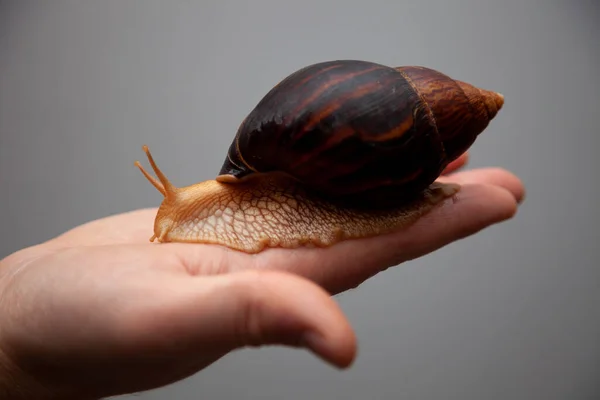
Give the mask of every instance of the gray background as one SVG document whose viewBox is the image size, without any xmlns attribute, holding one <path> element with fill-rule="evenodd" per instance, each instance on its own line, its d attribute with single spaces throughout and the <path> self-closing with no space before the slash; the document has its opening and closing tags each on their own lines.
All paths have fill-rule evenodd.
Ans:
<svg viewBox="0 0 600 400">
<path fill-rule="evenodd" d="M 137 395 L 144 400 L 169 398 L 352 399 L 596 399 L 600 397 L 600 295 L 598 163 L 600 98 L 600 6 L 593 0 L 536 1 L 262 1 L 0 1 L 0 216 L 1 226 L 0 257 L 89 220 L 141 207 L 158 205 L 161 197 L 132 164 L 143 157 L 140 146 L 148 143 L 161 166 L 178 186 L 214 177 L 241 119 L 278 80 L 311 62 L 342 58 L 364 59 L 391 65 L 422 64 L 506 95 L 506 106 L 473 148 L 471 167 L 492 165 L 506 167 L 522 177 L 529 194 L 516 218 L 381 275 L 337 298 L 356 329 L 360 347 L 358 361 L 349 371 L 337 372 L 304 351 L 276 348 L 237 351 L 200 374 L 170 387 Z"/>
</svg>

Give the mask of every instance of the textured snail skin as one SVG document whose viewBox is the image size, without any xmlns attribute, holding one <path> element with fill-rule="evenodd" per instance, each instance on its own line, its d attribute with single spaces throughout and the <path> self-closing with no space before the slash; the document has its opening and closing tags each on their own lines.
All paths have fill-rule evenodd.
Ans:
<svg viewBox="0 0 600 400">
<path fill-rule="evenodd" d="M 151 241 L 217 244 L 248 253 L 255 253 L 269 247 L 330 246 L 342 240 L 371 237 L 407 227 L 460 189 L 458 185 L 434 183 L 445 168 L 467 150 L 503 106 L 504 98 L 498 93 L 477 88 L 431 69 L 415 66 L 393 68 L 365 61 L 341 60 L 310 65 L 286 77 L 265 96 L 242 122 L 216 179 L 181 188 L 173 186 L 156 165 L 146 145 L 144 149 L 158 179 L 154 178 L 136 162 L 143 174 L 165 197 L 157 213 Z"/>
<path fill-rule="evenodd" d="M 327 247 L 343 240 L 368 237 L 389 232 L 412 223 L 444 200 L 454 195 L 460 188 L 455 184 L 434 184 L 423 191 L 411 201 L 389 210 L 364 210 L 341 206 L 327 201 L 309 191 L 292 178 L 280 173 L 256 174 L 239 183 L 231 184 L 210 180 L 181 188 L 175 188 L 157 167 L 148 149 L 144 146 L 148 158 L 160 181 L 156 181 L 136 162 L 144 174 L 166 197 L 158 211 L 151 241 L 217 244 L 248 253 L 257 253 L 268 247 L 293 248 L 305 246 Z"/>
</svg>

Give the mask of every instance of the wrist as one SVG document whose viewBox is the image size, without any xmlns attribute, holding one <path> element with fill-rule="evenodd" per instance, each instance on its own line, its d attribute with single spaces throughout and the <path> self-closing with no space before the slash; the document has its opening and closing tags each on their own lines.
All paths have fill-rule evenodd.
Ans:
<svg viewBox="0 0 600 400">
<path fill-rule="evenodd" d="M 14 363 L 9 358 L 0 348 L 0 398 L 10 400 L 33 399 L 31 398 L 41 399 L 50 399 L 47 394 L 44 393 L 32 379 L 28 379 L 26 374 Z"/>
<path fill-rule="evenodd" d="M 68 400 L 73 399 L 82 400 L 81 396 L 63 393 L 45 386 L 21 368 L 10 358 L 2 348 L 0 348 L 0 399 L 7 400 Z"/>
<path fill-rule="evenodd" d="M 78 386 L 75 384 L 71 387 L 59 388 L 44 384 L 20 367 L 0 348 L 0 399 L 5 400 L 97 400 L 101 398 L 80 393 L 76 393 L 72 388 Z"/>
</svg>

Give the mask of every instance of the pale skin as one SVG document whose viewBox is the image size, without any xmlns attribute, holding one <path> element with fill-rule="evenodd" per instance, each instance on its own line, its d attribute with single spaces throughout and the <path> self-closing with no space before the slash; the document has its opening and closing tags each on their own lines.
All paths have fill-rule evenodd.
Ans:
<svg viewBox="0 0 600 400">
<path fill-rule="evenodd" d="M 17 252 L 0 261 L 0 395 L 4 399 L 93 399 L 156 388 L 185 378 L 200 371 L 231 351 L 248 346 L 280 345 L 304 347 L 338 368 L 348 368 L 356 357 L 357 341 L 351 326 L 331 296 L 355 287 L 388 268 L 432 252 L 448 244 L 513 217 L 524 195 L 522 182 L 509 172 L 495 168 L 456 172 L 468 159 L 464 156 L 449 166 L 441 181 L 460 183 L 461 191 L 407 228 L 398 232 L 365 239 L 345 241 L 328 248 L 269 249 L 257 254 L 249 254 L 216 245 L 149 242 L 156 209 L 144 209 L 100 219 L 78 227 L 44 243 Z"/>
</svg>

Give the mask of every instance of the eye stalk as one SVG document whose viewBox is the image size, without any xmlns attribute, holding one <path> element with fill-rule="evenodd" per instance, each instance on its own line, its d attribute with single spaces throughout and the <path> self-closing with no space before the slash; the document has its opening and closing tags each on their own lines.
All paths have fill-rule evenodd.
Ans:
<svg viewBox="0 0 600 400">
<path fill-rule="evenodd" d="M 143 167 L 139 161 L 135 161 L 134 165 L 138 167 L 142 173 L 155 188 L 167 199 L 173 199 L 176 195 L 177 189 L 168 179 L 160 169 L 159 169 L 154 160 L 147 145 L 142 146 L 142 148 L 145 153 L 152 168 L 158 178 L 158 180 L 149 174 Z"/>
</svg>

